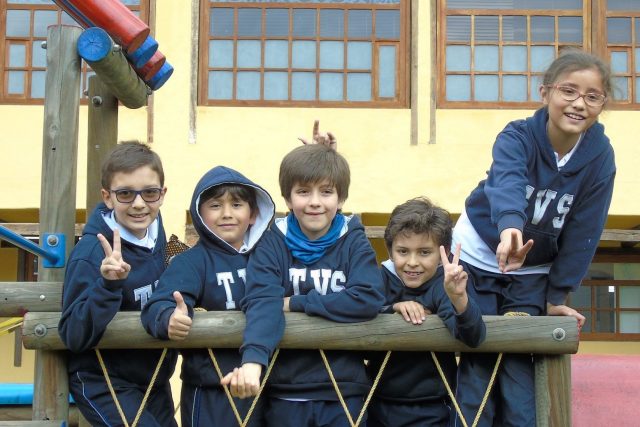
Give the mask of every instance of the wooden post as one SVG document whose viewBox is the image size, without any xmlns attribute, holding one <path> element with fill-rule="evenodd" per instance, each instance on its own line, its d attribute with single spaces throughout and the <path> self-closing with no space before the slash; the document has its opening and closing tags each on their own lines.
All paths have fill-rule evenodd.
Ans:
<svg viewBox="0 0 640 427">
<path fill-rule="evenodd" d="M 566 427 L 572 425 L 571 407 L 572 403 L 571 396 L 571 356 L 566 354 L 564 355 L 538 355 L 535 359 L 535 383 L 537 427 Z"/>
<path fill-rule="evenodd" d="M 89 99 L 88 118 L 87 178 L 86 197 L 86 214 L 88 219 L 98 202 L 102 201 L 101 192 L 101 167 L 104 160 L 117 144 L 118 121 L 118 102 L 115 96 L 98 76 L 91 76 L 89 80 L 89 86 L 88 95 Z"/>
<path fill-rule="evenodd" d="M 42 242 L 44 233 L 64 233 L 67 243 L 65 259 L 68 259 L 74 240 L 76 193 L 77 147 L 79 114 L 80 59 L 76 51 L 77 40 L 82 31 L 79 27 L 65 26 L 53 26 L 48 28 L 47 49 L 47 72 L 45 90 L 40 219 L 40 238 Z M 65 357 L 63 352 L 37 351 L 35 360 L 33 407 L 33 420 L 66 420 L 68 416 L 68 381 Z M 47 282 L 61 282 L 64 277 L 64 268 L 44 268 L 40 259 L 38 281 Z"/>
</svg>

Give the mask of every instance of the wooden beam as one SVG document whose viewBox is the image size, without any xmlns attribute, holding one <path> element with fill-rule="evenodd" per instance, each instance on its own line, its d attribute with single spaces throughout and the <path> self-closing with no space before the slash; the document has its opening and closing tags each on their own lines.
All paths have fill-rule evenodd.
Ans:
<svg viewBox="0 0 640 427">
<path fill-rule="evenodd" d="M 395 350 L 416 351 L 420 350 L 449 351 L 565 354 L 577 352 L 578 346 L 577 324 L 574 318 L 555 316 L 524 317 L 484 316 L 487 327 L 487 340 L 479 347 L 473 350 L 455 339 L 437 316 L 431 314 L 422 325 L 412 325 L 403 320 L 401 316 L 384 314 L 370 321 L 358 323 L 338 323 L 300 313 L 286 313 L 286 329 L 281 344 L 281 348 L 311 348 L 357 350 Z M 153 338 L 142 329 L 138 312 L 120 312 L 112 320 L 97 348 L 205 348 L 213 345 L 219 348 L 236 348 L 240 346 L 245 325 L 245 318 L 243 312 L 196 312 L 189 336 L 183 341 L 161 341 Z M 25 347 L 31 349 L 61 350 L 65 347 L 58 334 L 59 312 L 26 313 L 22 332 Z"/>
<path fill-rule="evenodd" d="M 62 233 L 66 240 L 65 260 L 70 255 L 74 240 L 78 130 L 79 117 L 80 59 L 76 51 L 77 41 L 82 31 L 79 27 L 57 25 L 48 28 L 47 41 L 47 69 L 45 89 L 40 211 L 40 241 L 43 242 L 43 233 Z M 38 351 L 35 356 L 34 377 L 33 420 L 59 420 L 68 418 L 68 377 L 64 355 L 60 352 Z M 64 275 L 64 268 L 44 268 L 40 259 L 38 277 L 39 282 L 62 282 Z"/>
<path fill-rule="evenodd" d="M 0 317 L 11 317 L 22 316 L 27 312 L 60 311 L 62 303 L 62 282 L 0 282 L 0 310 Z"/>
<path fill-rule="evenodd" d="M 564 427 L 572 425 L 571 418 L 572 420 L 571 411 L 572 407 L 571 398 L 571 359 L 569 355 L 537 355 L 535 362 L 535 376 L 537 427 Z"/>
</svg>

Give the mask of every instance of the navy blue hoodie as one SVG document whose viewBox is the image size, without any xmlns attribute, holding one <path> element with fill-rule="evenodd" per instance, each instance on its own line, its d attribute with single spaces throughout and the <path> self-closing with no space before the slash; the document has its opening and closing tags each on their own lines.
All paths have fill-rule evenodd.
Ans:
<svg viewBox="0 0 640 427">
<path fill-rule="evenodd" d="M 240 300 L 245 296 L 245 272 L 249 254 L 267 229 L 274 215 L 275 205 L 266 191 L 239 173 L 227 167 L 217 166 L 205 174 L 196 185 L 190 207 L 190 211 L 194 227 L 199 236 L 198 243 L 192 248 L 172 259 L 149 302 L 145 305 L 141 318 L 144 328 L 155 337 L 168 340 L 168 322 L 176 306 L 173 291 L 179 291 L 182 295 L 191 315 L 196 307 L 211 311 L 240 310 Z M 244 239 L 246 250 L 240 252 L 212 232 L 203 222 L 198 210 L 201 194 L 210 188 L 223 184 L 242 184 L 256 189 L 258 212 L 255 223 L 248 230 Z M 197 349 L 186 349 L 181 352 L 183 356 L 182 371 L 181 377 L 184 382 L 196 386 L 219 386 L 219 378 L 213 366 L 207 350 Z M 214 353 L 223 373 L 229 372 L 241 364 L 238 349 L 216 349 Z"/>
<path fill-rule="evenodd" d="M 417 288 L 406 287 L 396 273 L 392 261 L 385 261 L 381 268 L 386 294 L 382 313 L 395 313 L 392 304 L 405 301 L 416 301 L 432 313 L 438 315 L 454 337 L 471 347 L 476 347 L 484 341 L 486 334 L 486 327 L 482 319 L 481 312 L 474 300 L 469 296 L 467 308 L 463 313 L 457 314 L 444 288 L 444 273 L 442 265 L 438 267 L 434 276 Z M 376 389 L 375 397 L 382 400 L 405 404 L 426 401 L 441 401 L 448 398 L 448 393 L 429 352 L 410 352 L 394 351 L 391 355 Z M 455 390 L 455 382 L 457 366 L 454 353 L 437 351 L 436 355 L 452 390 Z M 373 352 L 369 358 L 370 362 L 367 368 L 372 378 L 377 375 L 386 352 Z"/>
<path fill-rule="evenodd" d="M 373 250 L 364 232 L 364 228 L 357 217 L 347 217 L 340 236 L 321 258 L 308 265 L 293 257 L 285 242 L 287 230 L 287 218 L 278 218 L 259 244 L 249 262 L 247 270 L 247 295 L 242 302 L 242 308 L 246 314 L 247 324 L 241 349 L 243 363 L 251 362 L 266 365 L 283 334 L 285 323 L 283 308 L 283 297 L 290 297 L 289 310 L 340 322 L 347 323 L 370 320 L 376 316 L 384 302 L 381 277 Z M 318 350 L 281 350 L 269 378 L 270 397 L 321 400 L 338 400 Z M 327 351 L 326 354 L 338 384 L 344 396 L 365 395 L 371 387 L 364 368 L 362 353 L 346 351 Z"/>
<path fill-rule="evenodd" d="M 153 250 L 135 245 L 121 238 L 122 258 L 132 267 L 127 279 L 111 281 L 104 279 L 99 270 L 105 254 L 96 234 L 101 233 L 113 246 L 113 232 L 103 219 L 102 213 L 110 211 L 102 202 L 95 209 L 84 228 L 82 237 L 71 253 L 64 280 L 62 313 L 59 325 L 59 333 L 67 348 L 72 351 L 68 359 L 68 372 L 84 371 L 103 374 L 93 349 L 102 337 L 108 324 L 118 311 L 140 311 L 151 295 L 159 277 L 164 269 L 166 238 L 159 214 L 158 237 Z M 143 386 L 148 386 L 162 350 L 127 349 L 123 350 L 100 350 L 110 376 Z M 174 370 L 177 352 L 169 350 L 165 360 L 156 380 L 158 384 L 167 383 Z"/>
<path fill-rule="evenodd" d="M 493 148 L 493 161 L 486 180 L 482 181 L 466 200 L 465 208 L 471 224 L 487 245 L 495 251 L 499 243 L 499 233 L 508 227 L 523 230 L 523 240 L 534 239 L 534 244 L 525 261 L 525 265 L 538 265 L 552 263 L 548 280 L 547 301 L 555 305 L 564 304 L 568 293 L 577 289 L 585 275 L 597 247 L 606 219 L 611 200 L 616 169 L 613 150 L 601 124 L 596 122 L 585 133 L 581 142 L 568 162 L 559 171 L 553 149 L 546 132 L 549 111 L 544 106 L 531 117 L 509 123 L 498 136 Z"/>
</svg>

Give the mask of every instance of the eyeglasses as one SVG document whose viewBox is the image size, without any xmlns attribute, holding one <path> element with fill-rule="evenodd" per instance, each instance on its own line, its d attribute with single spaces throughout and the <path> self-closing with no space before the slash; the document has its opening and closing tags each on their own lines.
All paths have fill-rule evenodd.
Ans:
<svg viewBox="0 0 640 427">
<path fill-rule="evenodd" d="M 157 202 L 161 197 L 163 193 L 163 189 L 159 188 L 146 188 L 142 190 L 121 189 L 115 190 L 110 190 L 111 193 L 115 193 L 117 201 L 121 203 L 132 203 L 139 194 L 145 202 Z"/>
<path fill-rule="evenodd" d="M 584 94 L 581 93 L 576 89 L 570 86 L 554 85 L 548 85 L 546 86 L 557 90 L 564 101 L 572 102 L 582 97 L 587 105 L 593 107 L 599 107 L 603 105 L 606 101 L 607 97 L 604 95 L 599 93 L 591 92 Z"/>
</svg>

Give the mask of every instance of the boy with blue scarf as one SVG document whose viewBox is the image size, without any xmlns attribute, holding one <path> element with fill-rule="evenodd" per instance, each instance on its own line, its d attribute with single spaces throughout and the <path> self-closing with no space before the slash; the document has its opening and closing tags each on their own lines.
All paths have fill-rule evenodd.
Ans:
<svg viewBox="0 0 640 427">
<path fill-rule="evenodd" d="M 241 353 L 243 365 L 227 375 L 223 381 L 231 386 L 232 395 L 248 397 L 257 394 L 261 374 L 283 335 L 285 323 L 284 311 L 301 312 L 339 322 L 358 322 L 374 319 L 384 302 L 382 281 L 374 252 L 357 217 L 343 215 L 340 211 L 347 197 L 350 180 L 349 166 L 342 156 L 326 145 L 315 144 L 298 147 L 285 156 L 280 167 L 279 181 L 282 194 L 290 211 L 286 217 L 278 219 L 260 241 L 248 263 L 246 295 L 241 304 L 247 321 Z M 267 426 L 350 426 L 349 421 L 334 389 L 329 375 L 318 350 L 282 350 L 269 377 Z M 362 354 L 349 351 L 326 351 L 327 359 L 352 418 L 357 418 L 371 385 L 365 371 Z"/>
</svg>

